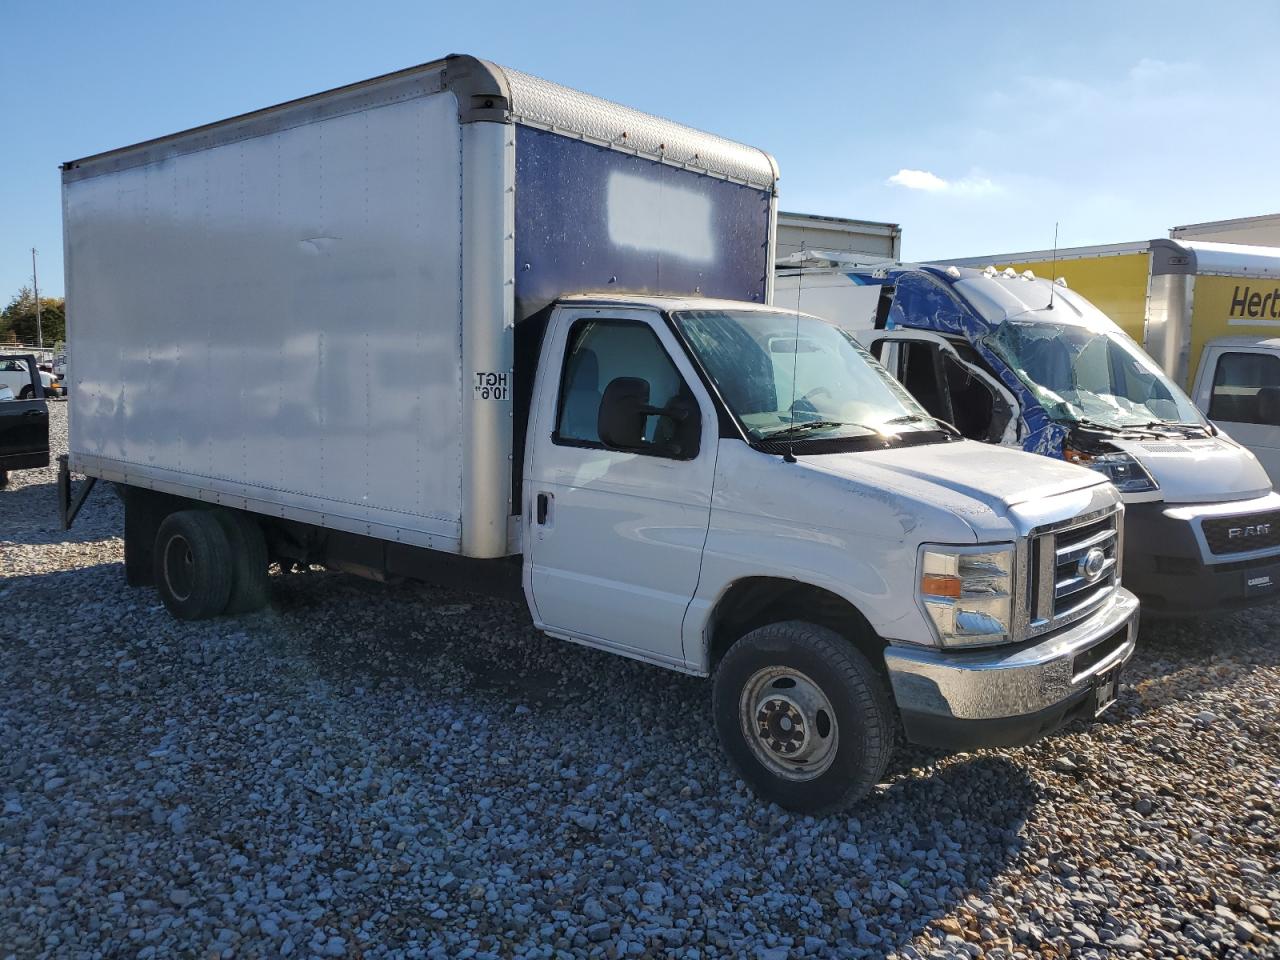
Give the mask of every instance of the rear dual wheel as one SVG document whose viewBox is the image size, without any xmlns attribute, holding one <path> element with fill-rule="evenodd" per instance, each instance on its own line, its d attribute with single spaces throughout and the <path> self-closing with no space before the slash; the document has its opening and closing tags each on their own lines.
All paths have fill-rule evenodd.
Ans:
<svg viewBox="0 0 1280 960">
<path fill-rule="evenodd" d="M 160 525 L 154 549 L 154 580 L 163 603 L 176 618 L 184 620 L 202 620 L 222 615 L 248 612 L 265 606 L 268 598 L 266 545 L 259 525 L 243 512 L 219 509 L 192 509 L 169 514 Z"/>
</svg>

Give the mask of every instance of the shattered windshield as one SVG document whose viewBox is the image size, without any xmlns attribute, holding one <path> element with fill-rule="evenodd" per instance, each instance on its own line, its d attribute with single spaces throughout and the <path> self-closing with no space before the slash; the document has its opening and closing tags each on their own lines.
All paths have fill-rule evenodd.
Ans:
<svg viewBox="0 0 1280 960">
<path fill-rule="evenodd" d="M 847 333 L 834 325 L 810 316 L 759 311 L 694 310 L 674 313 L 675 320 L 694 353 L 752 439 L 886 437 L 940 429 L 936 421 Z"/>
<path fill-rule="evenodd" d="M 1084 421 L 1120 429 L 1158 424 L 1204 425 L 1204 421 L 1192 402 L 1130 338 L 1116 332 L 1069 325 L 1011 319 L 1001 323 L 985 341 L 1032 391 L 1051 418 L 1062 421 Z"/>
</svg>

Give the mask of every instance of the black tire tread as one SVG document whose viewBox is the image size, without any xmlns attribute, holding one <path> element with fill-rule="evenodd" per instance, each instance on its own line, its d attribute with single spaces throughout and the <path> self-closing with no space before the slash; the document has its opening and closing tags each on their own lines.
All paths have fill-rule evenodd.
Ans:
<svg viewBox="0 0 1280 960">
<path fill-rule="evenodd" d="M 227 509 L 212 510 L 226 536 L 231 550 L 231 589 L 229 598 L 223 612 L 227 615 L 237 615 L 262 610 L 269 603 L 268 554 L 265 538 L 259 524 L 243 511 Z"/>
<path fill-rule="evenodd" d="M 170 513 L 161 523 L 157 534 L 154 555 L 156 587 L 165 605 L 176 618 L 193 621 L 214 618 L 222 613 L 230 596 L 232 579 L 231 550 L 222 526 L 209 510 L 193 509 Z M 184 602 L 168 592 L 163 566 L 166 543 L 175 533 L 185 537 L 195 553 L 205 560 L 198 566 L 199 574 L 190 597 Z"/>
<path fill-rule="evenodd" d="M 717 716 L 727 708 L 737 717 L 739 690 L 726 690 L 727 684 L 718 682 L 732 660 L 754 650 L 776 651 L 781 643 L 805 648 L 820 657 L 847 687 L 856 693 L 851 705 L 860 710 L 859 723 L 864 738 L 862 764 L 837 796 L 822 804 L 804 807 L 802 812 L 819 816 L 843 809 L 870 792 L 884 775 L 896 745 L 897 719 L 885 680 L 851 642 L 830 628 L 794 620 L 768 624 L 751 631 L 738 640 L 722 658 L 713 675 L 713 708 Z M 733 702 L 726 705 L 725 697 L 730 697 Z"/>
</svg>

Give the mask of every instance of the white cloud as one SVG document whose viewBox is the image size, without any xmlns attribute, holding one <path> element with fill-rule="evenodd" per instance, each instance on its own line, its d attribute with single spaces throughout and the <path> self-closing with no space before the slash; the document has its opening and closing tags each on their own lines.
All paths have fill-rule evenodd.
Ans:
<svg viewBox="0 0 1280 960">
<path fill-rule="evenodd" d="M 888 178 L 888 183 L 905 187 L 909 189 L 933 192 L 945 191 L 949 186 L 947 181 L 928 171 L 903 168 L 895 174 Z"/>
<path fill-rule="evenodd" d="M 887 183 L 909 189 L 935 193 L 948 193 L 973 196 L 994 193 L 999 189 L 993 181 L 983 176 L 971 176 L 955 180 L 947 180 L 929 171 L 903 168 L 888 178 Z"/>
</svg>

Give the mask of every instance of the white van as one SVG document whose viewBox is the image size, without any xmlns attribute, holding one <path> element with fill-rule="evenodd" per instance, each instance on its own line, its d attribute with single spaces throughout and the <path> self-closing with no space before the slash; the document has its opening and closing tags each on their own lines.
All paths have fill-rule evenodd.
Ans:
<svg viewBox="0 0 1280 960">
<path fill-rule="evenodd" d="M 954 424 L 967 437 L 1086 465 L 1110 478 L 1126 502 L 1126 583 L 1141 597 L 1145 611 L 1175 615 L 1201 615 L 1271 602 L 1280 597 L 1280 500 L 1257 456 L 1210 422 L 1163 369 L 1109 318 L 1076 291 L 1025 272 L 960 267 L 882 264 L 790 271 L 777 278 L 775 302 L 813 311 L 855 332 L 931 414 Z"/>
</svg>

